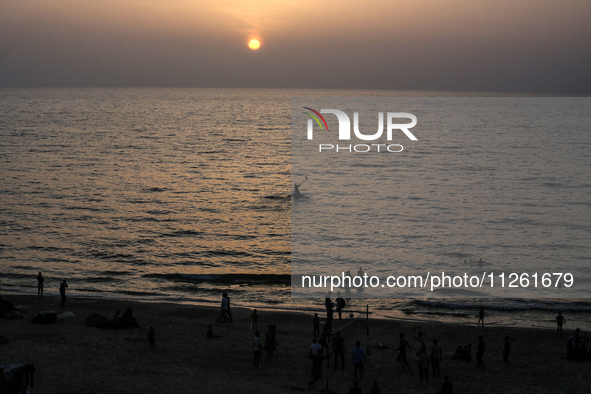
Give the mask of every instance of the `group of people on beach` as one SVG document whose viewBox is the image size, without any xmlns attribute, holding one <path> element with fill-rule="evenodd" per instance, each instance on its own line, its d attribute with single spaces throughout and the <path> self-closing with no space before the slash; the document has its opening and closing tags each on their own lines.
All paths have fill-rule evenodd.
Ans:
<svg viewBox="0 0 591 394">
<path fill-rule="evenodd" d="M 41 299 L 43 297 L 44 285 L 45 279 L 41 272 L 39 272 L 36 278 L 37 280 L 37 297 Z M 60 306 L 63 308 L 65 307 L 66 299 L 66 289 L 68 286 L 67 281 L 64 279 L 61 283 L 59 289 L 60 296 L 61 298 L 61 302 Z"/>
</svg>

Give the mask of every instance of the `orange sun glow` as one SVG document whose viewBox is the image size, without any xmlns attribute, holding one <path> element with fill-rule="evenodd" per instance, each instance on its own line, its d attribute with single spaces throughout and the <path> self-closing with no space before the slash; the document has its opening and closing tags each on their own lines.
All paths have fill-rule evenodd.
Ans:
<svg viewBox="0 0 591 394">
<path fill-rule="evenodd" d="M 253 39 L 249 41 L 248 45 L 251 50 L 257 50 L 259 49 L 261 45 L 260 41 L 256 39 Z"/>
</svg>

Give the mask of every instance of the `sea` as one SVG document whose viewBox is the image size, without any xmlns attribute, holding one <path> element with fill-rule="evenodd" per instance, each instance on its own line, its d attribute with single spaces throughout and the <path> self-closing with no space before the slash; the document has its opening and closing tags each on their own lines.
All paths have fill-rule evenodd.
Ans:
<svg viewBox="0 0 591 394">
<path fill-rule="evenodd" d="M 325 298 L 293 298 L 291 282 L 292 204 L 326 213 L 330 209 L 313 178 L 307 181 L 307 199 L 292 200 L 292 174 L 292 156 L 292 99 L 301 97 L 334 98 L 474 98 L 500 96 L 487 93 L 363 90 L 142 88 L 13 88 L 0 91 L 0 293 L 36 293 L 36 274 L 44 273 L 46 294 L 57 295 L 60 282 L 67 278 L 71 297 L 96 297 L 217 306 L 223 291 L 229 294 L 233 306 L 274 310 L 323 312 Z M 447 245 L 432 263 L 471 270 L 482 260 L 493 266 L 510 267 L 514 259 L 544 261 L 545 270 L 551 270 L 553 261 L 571 262 L 583 283 L 590 283 L 591 193 L 591 133 L 588 118 L 584 127 L 556 127 L 556 134 L 542 134 L 527 121 L 517 125 L 517 134 L 524 138 L 516 145 L 503 134 L 495 146 L 488 145 L 490 135 L 470 134 L 470 144 L 480 150 L 468 158 L 470 176 L 480 182 L 467 182 L 464 172 L 448 171 L 467 157 L 455 154 L 461 142 L 455 138 L 442 138 L 408 153 L 408 160 L 429 165 L 411 165 L 398 155 L 400 177 L 419 180 L 405 185 L 394 203 L 410 226 L 381 244 L 398 244 L 397 249 L 406 251 L 401 261 L 413 255 L 428 255 L 439 242 Z M 480 307 L 487 310 L 487 325 L 553 328 L 557 310 L 563 312 L 570 327 L 591 330 L 591 300 L 579 292 L 576 297 L 540 297 L 528 289 L 507 297 L 429 296 L 371 299 L 355 297 L 348 299 L 346 313 L 362 318 L 368 309 L 374 318 L 475 324 Z M 476 186 L 478 205 L 484 200 L 495 215 L 477 222 L 478 230 L 470 221 L 471 213 L 480 208 L 464 192 L 434 201 L 424 198 L 418 190 L 432 193 L 440 185 Z M 538 184 L 535 189 L 521 188 L 520 199 L 506 199 L 493 185 L 504 171 L 515 174 L 508 181 L 516 185 Z M 456 238 L 465 240 L 461 247 L 448 247 L 446 227 L 452 217 L 464 224 Z M 504 235 L 504 242 L 469 242 L 477 231 Z M 507 242 L 522 233 L 541 235 L 542 243 Z M 426 177 L 433 165 L 446 166 L 445 177 Z M 520 154 L 529 142 L 545 148 L 532 156 Z M 545 98 L 544 105 L 565 105 L 564 98 Z M 449 212 L 449 200 L 461 199 L 461 210 Z M 438 164 L 433 158 L 433 152 L 446 152 L 448 160 Z M 413 215 L 413 209 L 436 209 L 436 214 Z M 426 234 L 415 231 L 428 225 L 437 231 Z M 533 164 L 527 175 L 514 169 Z M 351 255 L 350 266 L 355 270 L 360 263 Z M 450 136 L 456 131 L 453 125 L 444 126 Z M 576 107 L 574 116 L 587 116 Z M 537 195 L 547 206 L 536 204 Z"/>
</svg>

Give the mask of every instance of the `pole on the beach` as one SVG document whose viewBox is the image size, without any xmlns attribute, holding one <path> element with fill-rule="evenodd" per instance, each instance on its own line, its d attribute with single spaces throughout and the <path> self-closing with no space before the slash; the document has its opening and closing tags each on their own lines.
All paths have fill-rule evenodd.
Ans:
<svg viewBox="0 0 591 394">
<path fill-rule="evenodd" d="M 366 333 L 367 351 L 367 355 L 371 354 L 370 353 L 369 334 L 369 306 L 367 303 L 366 308 Z"/>
</svg>

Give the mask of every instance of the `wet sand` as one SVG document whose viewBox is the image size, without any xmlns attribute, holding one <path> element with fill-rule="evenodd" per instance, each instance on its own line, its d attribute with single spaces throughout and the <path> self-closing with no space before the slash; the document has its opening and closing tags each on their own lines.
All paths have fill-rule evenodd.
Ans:
<svg viewBox="0 0 591 394">
<path fill-rule="evenodd" d="M 18 320 L 0 319 L 0 335 L 10 341 L 0 346 L 0 364 L 15 363 L 30 363 L 36 367 L 35 386 L 28 390 L 32 393 L 281 393 L 316 392 L 306 385 L 311 379 L 311 362 L 307 357 L 312 339 L 312 314 L 259 310 L 259 329 L 263 343 L 267 325 L 276 324 L 279 345 L 270 366 L 261 361 L 259 369 L 254 369 L 252 344 L 254 333 L 250 328 L 250 310 L 233 308 L 234 323 L 218 323 L 219 308 L 161 303 L 147 303 L 118 300 L 69 298 L 65 308 L 59 308 L 59 297 L 44 297 L 41 302 L 33 295 L 7 295 L 3 298 L 22 308 L 25 318 Z M 573 361 L 565 359 L 566 341 L 576 327 L 567 324 L 563 335 L 559 336 L 553 330 L 494 327 L 370 319 L 369 343 L 378 340 L 390 349 L 379 350 L 370 346 L 364 377 L 360 384 L 364 393 L 368 393 L 374 380 L 378 381 L 382 393 L 434 393 L 440 390 L 444 375 L 449 375 L 456 393 L 584 393 L 591 387 L 591 361 Z M 353 381 L 353 370 L 350 352 L 357 339 L 367 348 L 366 319 L 360 316 L 342 330 L 347 350 L 345 371 L 334 371 L 332 358 L 328 369 L 323 364 L 322 377 L 314 386 L 322 390 L 327 385 L 337 393 L 348 393 Z M 432 339 L 437 338 L 444 355 L 440 378 L 433 378 L 430 369 L 428 384 L 419 383 L 418 360 L 414 354 L 418 347 L 417 332 L 423 332 L 430 352 Z M 124 311 L 129 305 L 141 328 L 113 330 L 85 326 L 85 318 L 95 312 L 108 318 L 112 317 L 116 309 Z M 398 346 L 398 334 L 405 333 L 413 352 L 408 353 L 412 374 L 402 371 L 391 350 Z M 31 320 L 39 311 L 73 312 L 76 317 L 46 325 L 30 324 Z M 451 359 L 457 345 L 473 344 L 472 363 Z M 484 360 L 487 369 L 478 368 L 475 359 L 478 335 L 483 335 L 486 345 Z M 506 367 L 502 360 L 504 338 L 507 334 L 512 339 L 511 365 Z M 151 350 L 148 345 L 148 326 L 154 326 L 156 333 L 156 348 Z M 206 339 L 207 324 L 212 324 L 214 333 L 223 337 L 216 339 Z M 333 328 L 338 329 L 350 322 L 349 318 L 334 321 Z"/>
</svg>

